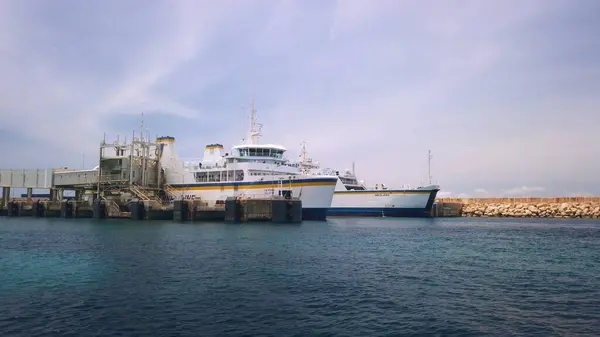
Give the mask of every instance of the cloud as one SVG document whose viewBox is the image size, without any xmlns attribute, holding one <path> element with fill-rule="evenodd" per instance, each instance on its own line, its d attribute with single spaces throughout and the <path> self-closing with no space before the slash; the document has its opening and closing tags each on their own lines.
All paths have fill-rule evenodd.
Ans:
<svg viewBox="0 0 600 337">
<path fill-rule="evenodd" d="M 592 197 L 596 195 L 594 194 L 589 192 L 581 191 L 579 192 L 574 192 L 567 194 L 567 196 L 572 197 Z"/>
<path fill-rule="evenodd" d="M 489 194 L 489 193 L 486 189 L 480 188 L 476 188 L 475 190 L 474 188 L 474 193 L 477 194 Z"/>
<path fill-rule="evenodd" d="M 301 141 L 306 139 L 310 154 L 324 165 L 341 169 L 355 163 L 360 180 L 384 182 L 387 186 L 428 183 L 428 150 L 432 150 L 431 174 L 444 191 L 475 191 L 483 186 L 491 197 L 515 186 L 544 186 L 547 190 L 530 192 L 567 194 L 580 189 L 600 194 L 600 150 L 590 145 L 600 142 L 595 126 L 599 123 L 600 97 L 600 43 L 593 32 L 600 30 L 600 24 L 593 14 L 600 10 L 598 2 L 541 1 L 461 2 L 461 6 L 430 1 L 280 1 L 275 6 L 257 1 L 135 1 L 71 2 L 59 0 L 51 2 L 1 1 L 0 6 L 0 131 L 0 151 L 11 152 L 17 145 L 22 151 L 0 167 L 80 165 L 82 154 L 93 159 L 103 135 L 128 134 L 139 125 L 142 111 L 152 133 L 175 135 L 182 157 L 199 156 L 205 143 L 219 142 L 232 146 L 245 136 L 247 125 L 246 110 L 242 108 L 254 94 L 264 133 L 263 141 L 286 145 L 295 159 Z"/>
<path fill-rule="evenodd" d="M 211 41 L 218 36 L 212 27 L 222 21 L 224 13 L 231 10 L 233 4 L 225 2 L 219 6 L 183 1 L 174 4 L 162 1 L 151 1 L 141 10 L 111 1 L 100 7 L 90 4 L 78 4 L 59 23 L 59 11 L 65 3 L 41 4 L 52 16 L 44 21 L 33 8 L 23 3 L 5 1 L 3 11 L 4 24 L 3 31 L 11 32 L 11 37 L 0 39 L 0 48 L 5 56 L 0 63 L 3 79 L 0 83 L 3 99 L 0 106 L 4 123 L 0 126 L 2 130 L 16 130 L 19 136 L 36 139 L 70 154 L 94 151 L 101 139 L 103 128 L 109 131 L 116 126 L 104 124 L 111 115 L 132 114 L 136 115 L 158 113 L 177 118 L 197 120 L 204 114 L 200 108 L 187 106 L 159 87 L 180 67 L 206 50 Z M 58 48 L 71 48 L 78 52 L 55 52 L 48 42 L 57 44 Z M 38 36 L 42 30 L 46 31 L 43 40 Z M 67 27 L 81 32 L 66 32 Z M 93 54 L 96 50 L 100 51 L 100 58 Z M 171 85 L 171 91 L 181 85 Z M 96 38 L 91 44 L 88 38 Z M 112 65 L 104 69 L 107 63 Z M 137 123 L 129 128 L 137 127 Z"/>
<path fill-rule="evenodd" d="M 464 193 L 456 193 L 449 191 L 441 191 L 437 193 L 437 198 L 468 198 L 472 197 L 468 194 Z"/>
<path fill-rule="evenodd" d="M 535 187 L 521 186 L 504 191 L 505 194 L 509 196 L 515 195 L 519 196 L 523 195 L 524 196 L 533 196 L 530 194 L 536 194 L 536 192 L 544 192 L 546 189 L 543 187 Z"/>
</svg>

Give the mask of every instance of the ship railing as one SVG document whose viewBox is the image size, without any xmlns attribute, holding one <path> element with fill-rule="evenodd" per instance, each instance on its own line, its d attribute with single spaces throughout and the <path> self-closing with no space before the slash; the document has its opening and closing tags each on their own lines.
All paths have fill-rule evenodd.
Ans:
<svg viewBox="0 0 600 337">
<path fill-rule="evenodd" d="M 255 193 L 249 194 L 243 193 L 239 193 L 235 196 L 236 198 L 245 199 L 267 199 L 283 197 L 280 193 L 281 190 L 277 189 L 275 189 L 275 191 L 271 193 L 265 192 L 267 193 Z M 299 197 L 297 196 L 292 194 L 292 197 Z M 285 191 L 285 186 L 284 189 Z"/>
</svg>

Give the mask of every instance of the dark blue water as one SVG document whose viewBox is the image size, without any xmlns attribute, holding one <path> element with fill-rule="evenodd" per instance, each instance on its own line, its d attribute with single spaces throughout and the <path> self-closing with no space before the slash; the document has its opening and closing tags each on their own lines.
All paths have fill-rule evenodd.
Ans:
<svg viewBox="0 0 600 337">
<path fill-rule="evenodd" d="M 300 225 L 251 224 L 247 225 L 201 224 L 180 224 L 169 222 L 103 221 L 0 218 L 0 336 L 374 336 L 421 335 L 458 336 L 523 336 L 600 335 L 600 222 L 575 221 L 451 219 L 336 219 L 325 222 L 306 222 Z"/>
</svg>

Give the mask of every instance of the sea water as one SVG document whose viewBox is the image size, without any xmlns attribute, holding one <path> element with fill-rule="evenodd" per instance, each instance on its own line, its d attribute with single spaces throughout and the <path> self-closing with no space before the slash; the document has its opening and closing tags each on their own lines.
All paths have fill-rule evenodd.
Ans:
<svg viewBox="0 0 600 337">
<path fill-rule="evenodd" d="M 0 218 L 0 336 L 392 336 L 405 335 L 476 336 L 522 336 L 600 335 L 600 221 L 566 220 L 332 218 L 326 222 L 306 222 L 296 225 L 195 223 L 62 219 Z"/>
</svg>

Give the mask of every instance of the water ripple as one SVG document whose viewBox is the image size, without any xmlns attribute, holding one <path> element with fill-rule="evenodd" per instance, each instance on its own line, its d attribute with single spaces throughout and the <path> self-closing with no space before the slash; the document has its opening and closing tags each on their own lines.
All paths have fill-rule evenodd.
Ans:
<svg viewBox="0 0 600 337">
<path fill-rule="evenodd" d="M 363 336 L 429 335 L 434 336 L 600 336 L 600 223 L 582 221 L 479 219 L 408 220 L 404 219 L 332 219 L 326 223 L 308 222 L 298 226 L 197 224 L 73 221 L 54 219 L 0 219 L 0 336 Z"/>
</svg>

